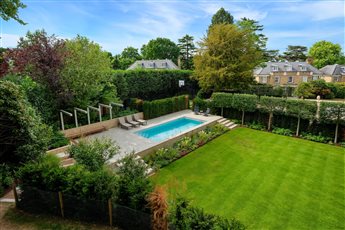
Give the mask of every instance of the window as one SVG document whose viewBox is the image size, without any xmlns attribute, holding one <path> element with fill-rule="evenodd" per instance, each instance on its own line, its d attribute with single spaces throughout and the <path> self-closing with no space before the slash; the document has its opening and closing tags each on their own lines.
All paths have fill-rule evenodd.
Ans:
<svg viewBox="0 0 345 230">
<path fill-rule="evenodd" d="M 286 71 L 292 71 L 292 66 L 290 65 L 286 65 L 284 66 Z"/>
<path fill-rule="evenodd" d="M 303 65 L 299 65 L 301 71 L 307 71 L 307 67 Z"/>
<path fill-rule="evenodd" d="M 293 83 L 293 78 L 294 77 L 290 76 L 288 78 L 288 83 Z"/>
<path fill-rule="evenodd" d="M 308 82 L 308 77 L 306 76 L 301 77 L 304 79 L 302 81 L 304 82 Z"/>
<path fill-rule="evenodd" d="M 260 82 L 263 83 L 267 83 L 267 76 L 264 76 L 260 77 Z"/>
<path fill-rule="evenodd" d="M 278 66 L 274 65 L 271 66 L 271 71 L 278 71 Z"/>
<path fill-rule="evenodd" d="M 280 82 L 280 77 L 279 76 L 275 76 L 274 81 L 275 84 L 279 84 Z"/>
<path fill-rule="evenodd" d="M 334 77 L 334 80 L 332 81 L 337 82 L 339 81 L 339 77 Z"/>
<path fill-rule="evenodd" d="M 167 68 L 168 66 L 167 62 L 163 62 L 162 65 L 162 67 Z"/>
<path fill-rule="evenodd" d="M 345 73 L 345 67 L 341 67 L 341 72 L 344 73 Z"/>
<path fill-rule="evenodd" d="M 312 80 L 318 80 L 319 78 L 319 76 L 314 76 L 313 75 Z"/>
</svg>

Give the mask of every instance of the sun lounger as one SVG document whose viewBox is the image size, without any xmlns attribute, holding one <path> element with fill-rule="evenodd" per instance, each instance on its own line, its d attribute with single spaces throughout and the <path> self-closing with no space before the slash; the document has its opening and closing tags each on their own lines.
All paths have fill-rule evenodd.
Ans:
<svg viewBox="0 0 345 230">
<path fill-rule="evenodd" d="M 139 119 L 137 115 L 138 114 L 133 114 L 133 117 L 134 121 L 138 122 L 142 125 L 147 125 L 147 121 L 142 119 Z"/>
<path fill-rule="evenodd" d="M 199 107 L 198 106 L 194 106 L 194 112 L 197 116 L 198 115 L 201 113 L 199 111 Z"/>
<path fill-rule="evenodd" d="M 127 122 L 128 123 L 134 126 L 138 126 L 141 124 L 139 122 L 133 121 L 132 117 L 131 116 L 127 116 L 125 117 Z"/>
<path fill-rule="evenodd" d="M 204 116 L 208 116 L 210 112 L 210 108 L 206 108 L 208 109 L 203 113 Z"/>
<path fill-rule="evenodd" d="M 119 123 L 121 128 L 128 129 L 132 128 L 134 126 L 130 124 L 125 122 L 124 118 L 123 117 L 119 117 L 118 120 Z"/>
</svg>

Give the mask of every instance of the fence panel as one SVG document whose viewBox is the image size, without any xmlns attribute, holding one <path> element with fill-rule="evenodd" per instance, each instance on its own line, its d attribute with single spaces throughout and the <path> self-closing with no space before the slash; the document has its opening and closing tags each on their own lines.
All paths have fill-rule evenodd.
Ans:
<svg viewBox="0 0 345 230">
<path fill-rule="evenodd" d="M 151 228 L 151 218 L 150 214 L 135 210 L 124 206 L 113 204 L 112 214 L 113 216 L 113 222 L 115 226 L 119 226 L 121 228 L 125 230 L 150 230 Z"/>
<path fill-rule="evenodd" d="M 21 192 L 18 193 L 18 205 L 17 203 L 18 208 L 31 213 L 43 213 L 62 216 L 61 215 L 58 193 L 56 192 L 45 191 L 35 188 L 36 187 L 25 186 L 21 186 Z"/>
</svg>

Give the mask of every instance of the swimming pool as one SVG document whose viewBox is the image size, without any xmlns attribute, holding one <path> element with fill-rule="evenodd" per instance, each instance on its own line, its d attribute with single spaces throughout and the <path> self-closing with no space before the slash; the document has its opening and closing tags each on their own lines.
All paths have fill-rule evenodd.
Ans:
<svg viewBox="0 0 345 230">
<path fill-rule="evenodd" d="M 135 132 L 137 134 L 144 137 L 157 142 L 165 140 L 175 136 L 191 128 L 199 125 L 205 122 L 203 121 L 202 121 L 185 117 L 182 117 L 171 121 L 142 130 Z"/>
</svg>

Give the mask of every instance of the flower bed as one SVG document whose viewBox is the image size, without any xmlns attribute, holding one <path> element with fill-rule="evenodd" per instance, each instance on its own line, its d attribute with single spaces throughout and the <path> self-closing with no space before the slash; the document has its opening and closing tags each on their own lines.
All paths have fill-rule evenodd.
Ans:
<svg viewBox="0 0 345 230">
<path fill-rule="evenodd" d="M 224 133 L 229 130 L 224 126 L 220 124 L 213 125 L 215 126 L 208 127 L 204 130 L 200 131 L 192 136 L 190 137 L 184 137 L 175 143 L 172 147 L 159 149 L 152 154 L 148 155 L 144 157 L 144 161 L 152 168 L 156 170 L 163 167 L 184 156 L 201 146 Z"/>
</svg>

